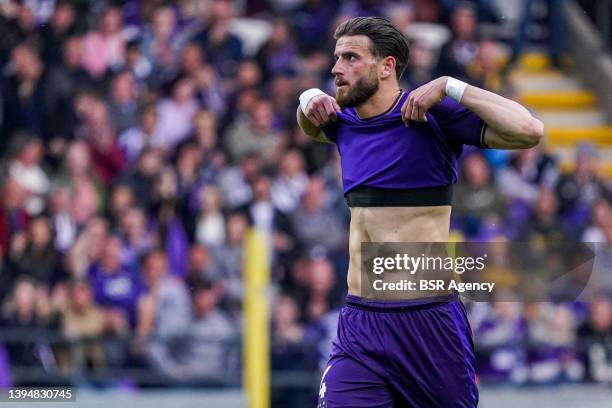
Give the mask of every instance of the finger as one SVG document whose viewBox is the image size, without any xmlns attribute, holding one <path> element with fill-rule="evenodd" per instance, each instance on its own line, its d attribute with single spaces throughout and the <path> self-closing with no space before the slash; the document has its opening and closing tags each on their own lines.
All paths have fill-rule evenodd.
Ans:
<svg viewBox="0 0 612 408">
<path fill-rule="evenodd" d="M 416 109 L 417 120 L 420 122 L 422 122 L 425 120 L 423 119 L 424 113 L 424 106 L 421 104 L 417 104 Z"/>
<path fill-rule="evenodd" d="M 322 123 L 324 124 L 330 121 L 330 119 L 325 106 L 322 102 L 318 107 L 317 111 L 319 115 L 321 118 Z"/>
<path fill-rule="evenodd" d="M 336 112 L 334 108 L 333 103 L 331 99 L 326 99 L 324 104 L 326 112 L 332 121 L 336 119 Z"/>
<path fill-rule="evenodd" d="M 427 113 L 428 110 L 424 108 L 422 108 L 419 113 L 420 113 L 420 121 L 424 122 L 428 122 Z"/>
<path fill-rule="evenodd" d="M 418 121 L 418 117 L 419 101 L 414 101 L 412 105 L 412 109 L 410 113 L 410 119 L 414 121 Z"/>
<path fill-rule="evenodd" d="M 318 127 L 320 126 L 320 118 L 317 117 L 316 112 L 315 110 L 311 109 L 309 109 L 309 113 L 306 115 L 308 119 L 312 122 L 312 124 Z"/>
<path fill-rule="evenodd" d="M 334 98 L 332 98 L 332 102 L 334 107 L 334 110 L 337 112 L 341 112 L 342 109 L 341 108 L 337 102 Z"/>
<path fill-rule="evenodd" d="M 406 125 L 405 114 L 407 107 L 409 103 L 409 99 L 407 99 L 404 103 L 401 108 L 401 118 L 405 125 Z"/>
<path fill-rule="evenodd" d="M 409 127 L 410 123 L 410 114 L 412 110 L 413 99 L 409 98 L 406 104 L 404 112 L 402 116 L 405 126 Z"/>
<path fill-rule="evenodd" d="M 320 101 L 316 101 L 316 102 L 312 104 L 311 109 L 312 115 L 316 118 L 319 123 L 319 125 L 321 125 L 325 122 L 325 118 L 322 114 L 321 106 L 321 102 Z"/>
<path fill-rule="evenodd" d="M 322 125 L 322 121 L 320 117 L 316 111 L 313 111 L 309 117 L 309 118 L 314 125 L 318 127 L 319 127 Z"/>
</svg>

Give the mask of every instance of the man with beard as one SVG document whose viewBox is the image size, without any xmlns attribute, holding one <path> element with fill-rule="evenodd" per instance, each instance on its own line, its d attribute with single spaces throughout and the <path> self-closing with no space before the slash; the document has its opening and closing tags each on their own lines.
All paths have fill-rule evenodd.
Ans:
<svg viewBox="0 0 612 408">
<path fill-rule="evenodd" d="M 365 298 L 361 278 L 361 242 L 444 242 L 449 240 L 452 187 L 457 181 L 456 162 L 464 145 L 509 149 L 534 147 L 543 136 L 543 124 L 518 103 L 449 77 L 440 77 L 410 92 L 400 90 L 398 82 L 408 62 L 409 50 L 405 37 L 387 20 L 376 17 L 358 17 L 341 24 L 336 31 L 335 64 L 332 70 L 337 88 L 335 98 L 315 89 L 306 90 L 300 97 L 297 119 L 302 129 L 314 139 L 336 143 L 340 154 L 345 196 L 351 211 L 350 238 L 350 258 L 346 304 L 340 315 L 338 330 L 329 362 L 323 374 L 319 396 L 319 407 L 476 407 L 479 398 L 474 377 L 474 357 L 471 333 L 464 308 L 456 293 L 446 292 L 432 296 L 416 292 L 402 300 L 384 301 Z"/>
</svg>

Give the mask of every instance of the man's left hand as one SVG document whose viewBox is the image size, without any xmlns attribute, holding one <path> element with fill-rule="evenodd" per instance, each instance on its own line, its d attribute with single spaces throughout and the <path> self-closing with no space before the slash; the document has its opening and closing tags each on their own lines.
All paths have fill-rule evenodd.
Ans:
<svg viewBox="0 0 612 408">
<path fill-rule="evenodd" d="M 446 95 L 446 85 L 448 77 L 444 76 L 431 81 L 415 89 L 409 94 L 408 98 L 401 109 L 402 115 L 402 119 L 405 125 L 408 126 L 410 121 L 427 122 L 426 114 L 429 109 L 443 99 Z"/>
</svg>

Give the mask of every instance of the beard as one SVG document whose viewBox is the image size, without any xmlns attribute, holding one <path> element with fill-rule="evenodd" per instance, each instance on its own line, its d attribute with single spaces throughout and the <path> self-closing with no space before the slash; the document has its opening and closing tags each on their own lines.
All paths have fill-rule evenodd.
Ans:
<svg viewBox="0 0 612 408">
<path fill-rule="evenodd" d="M 342 108 L 359 106 L 366 101 L 376 93 L 379 87 L 379 81 L 373 68 L 368 75 L 361 78 L 352 86 L 347 86 L 348 89 L 340 90 L 339 87 L 336 91 L 336 100 L 340 107 Z"/>
</svg>

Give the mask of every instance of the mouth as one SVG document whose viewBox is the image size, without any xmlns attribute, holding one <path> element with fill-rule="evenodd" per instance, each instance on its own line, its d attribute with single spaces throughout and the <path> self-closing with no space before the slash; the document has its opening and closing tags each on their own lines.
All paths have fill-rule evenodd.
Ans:
<svg viewBox="0 0 612 408">
<path fill-rule="evenodd" d="M 339 80 L 338 81 L 337 79 L 335 83 L 338 88 L 344 87 L 349 85 L 348 82 L 343 81 Z"/>
</svg>

